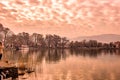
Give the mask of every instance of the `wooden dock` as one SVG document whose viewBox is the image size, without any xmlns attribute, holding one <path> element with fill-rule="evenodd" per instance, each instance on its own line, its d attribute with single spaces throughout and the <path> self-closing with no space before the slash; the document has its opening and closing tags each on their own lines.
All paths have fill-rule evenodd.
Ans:
<svg viewBox="0 0 120 80">
<path fill-rule="evenodd" d="M 7 79 L 7 78 L 11 78 L 13 80 L 17 78 L 18 78 L 18 68 L 14 66 L 12 66 L 9 64 L 5 62 L 1 61 L 0 62 L 0 80 Z"/>
</svg>

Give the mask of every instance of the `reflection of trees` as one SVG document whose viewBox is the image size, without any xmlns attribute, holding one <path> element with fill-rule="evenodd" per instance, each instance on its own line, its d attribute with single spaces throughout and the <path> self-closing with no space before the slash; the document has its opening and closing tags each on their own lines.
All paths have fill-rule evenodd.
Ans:
<svg viewBox="0 0 120 80">
<path fill-rule="evenodd" d="M 57 62 L 62 59 L 66 59 L 66 51 L 65 51 L 62 49 L 40 49 L 42 50 L 29 51 L 33 53 L 34 51 L 36 53 L 37 57 L 36 57 L 38 62 L 42 62 L 42 61 L 45 57 L 46 62 L 50 63 L 53 62 Z"/>
<path fill-rule="evenodd" d="M 120 55 L 120 49 L 118 50 L 116 50 L 116 55 Z"/>
<path fill-rule="evenodd" d="M 42 63 L 43 59 L 45 58 L 46 62 L 51 63 L 51 62 L 58 62 L 59 60 L 61 60 L 61 59 L 66 59 L 67 55 L 66 55 L 66 50 L 63 50 L 63 49 L 41 49 L 41 50 L 30 50 L 28 53 L 25 54 L 25 55 L 23 55 L 25 53 L 17 52 L 17 53 L 19 53 L 19 55 L 18 54 L 15 54 L 15 56 L 20 56 L 18 58 L 20 61 L 29 62 L 30 60 L 32 60 L 33 56 L 35 56 L 36 59 L 36 62 Z M 15 53 L 16 53 L 16 52 Z M 35 55 L 36 55 L 36 56 Z"/>
<path fill-rule="evenodd" d="M 42 59 L 43 61 L 45 54 L 46 56 L 47 50 L 46 49 L 42 49 L 40 50 L 36 50 L 35 54 L 36 52 L 38 54 L 37 57 L 37 62 L 42 63 Z"/>
<path fill-rule="evenodd" d="M 78 56 L 82 56 L 87 57 L 87 56 L 91 57 L 95 57 L 94 58 L 100 55 L 109 55 L 107 54 L 112 55 L 120 55 L 120 50 L 111 49 L 110 51 L 110 49 L 106 50 L 108 49 L 100 50 L 102 49 L 97 50 L 95 49 L 91 50 L 93 49 L 89 50 L 91 49 L 86 50 L 82 49 L 80 50 L 74 49 L 70 49 L 68 53 L 66 52 L 69 50 L 65 49 L 43 49 L 39 50 L 30 50 L 26 53 L 25 53 L 21 51 L 8 51 L 10 50 L 5 51 L 5 55 L 4 53 L 6 59 L 13 62 L 20 63 L 26 63 L 31 62 L 32 59 L 33 63 L 40 62 L 38 63 L 42 63 L 43 59 L 47 60 L 45 61 L 49 63 L 58 62 L 61 60 L 65 60 L 68 56 L 66 55 L 69 55 L 74 56 L 72 55 Z"/>
<path fill-rule="evenodd" d="M 80 56 L 78 55 L 86 57 L 87 56 L 92 57 L 96 57 L 103 54 L 106 55 L 108 54 L 113 55 L 117 55 L 115 54 L 120 55 L 120 50 L 112 49 L 70 49 L 69 51 L 71 55 L 73 55 Z"/>
<path fill-rule="evenodd" d="M 62 49 L 56 50 L 58 49 L 50 49 L 49 48 L 48 53 L 45 57 L 46 61 L 49 62 L 55 62 L 59 61 L 62 57 L 62 54 L 60 50 Z"/>
<path fill-rule="evenodd" d="M 116 53 L 116 51 L 118 50 L 114 49 L 105 49 L 101 51 L 105 54 L 104 55 L 110 54 L 111 55 L 117 54 Z"/>
<path fill-rule="evenodd" d="M 101 50 L 93 50 L 95 49 L 91 50 L 93 49 L 89 50 L 91 49 L 87 50 L 82 49 L 80 50 L 75 49 L 71 49 L 69 50 L 72 55 L 80 56 L 78 55 L 86 57 L 87 56 L 93 57 L 97 57 L 99 54 L 100 56 Z"/>
</svg>

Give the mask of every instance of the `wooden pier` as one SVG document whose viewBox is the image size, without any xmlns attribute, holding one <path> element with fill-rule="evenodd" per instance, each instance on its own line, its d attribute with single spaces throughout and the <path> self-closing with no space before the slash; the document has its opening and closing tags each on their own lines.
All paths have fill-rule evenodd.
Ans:
<svg viewBox="0 0 120 80">
<path fill-rule="evenodd" d="M 17 77 L 18 79 L 18 68 L 10 65 L 11 64 L 8 64 L 4 62 L 0 62 L 0 80 L 5 80 L 3 79 L 12 78 L 10 79 L 15 80 Z"/>
<path fill-rule="evenodd" d="M 31 68 L 27 67 L 24 65 L 20 65 L 16 67 L 13 65 L 7 62 L 0 61 L 0 80 L 2 80 L 6 79 L 11 78 L 11 80 L 15 80 L 18 79 L 19 76 L 23 76 L 25 74 L 29 74 L 35 72 L 35 70 Z M 22 64 L 23 64 L 23 63 L 22 62 Z"/>
</svg>

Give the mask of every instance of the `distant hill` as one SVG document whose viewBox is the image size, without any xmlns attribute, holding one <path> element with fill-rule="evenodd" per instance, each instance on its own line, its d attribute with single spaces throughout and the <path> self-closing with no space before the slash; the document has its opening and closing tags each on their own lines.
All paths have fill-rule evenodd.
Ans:
<svg viewBox="0 0 120 80">
<path fill-rule="evenodd" d="M 106 43 L 111 42 L 120 41 L 120 35 L 112 34 L 101 34 L 103 35 L 99 35 L 89 36 L 83 36 L 72 39 L 73 41 L 77 41 L 88 40 L 97 40 L 97 41 Z"/>
</svg>

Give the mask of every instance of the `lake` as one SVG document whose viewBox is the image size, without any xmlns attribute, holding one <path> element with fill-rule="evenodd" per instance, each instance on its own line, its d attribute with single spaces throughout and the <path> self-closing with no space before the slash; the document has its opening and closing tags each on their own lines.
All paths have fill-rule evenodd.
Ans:
<svg viewBox="0 0 120 80">
<path fill-rule="evenodd" d="M 57 50 L 53 49 L 47 50 L 44 49 L 40 50 L 26 50 L 14 51 L 10 50 L 3 52 L 5 53 L 3 58 L 4 60 L 8 60 L 10 64 L 13 64 L 17 66 L 22 66 L 27 67 L 25 68 L 35 71 L 33 72 L 24 74 L 19 76 L 19 80 L 120 80 L 120 50 L 71 50 L 67 49 L 63 50 Z"/>
</svg>

